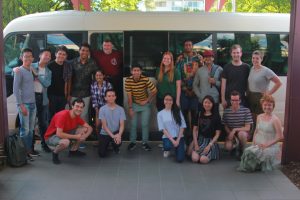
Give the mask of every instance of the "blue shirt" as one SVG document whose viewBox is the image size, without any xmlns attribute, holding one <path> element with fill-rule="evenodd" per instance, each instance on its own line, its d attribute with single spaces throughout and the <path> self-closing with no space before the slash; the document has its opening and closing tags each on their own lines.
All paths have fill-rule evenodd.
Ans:
<svg viewBox="0 0 300 200">
<path fill-rule="evenodd" d="M 159 131 L 167 130 L 168 132 L 173 138 L 178 137 L 180 130 L 180 128 L 186 128 L 186 124 L 183 116 L 181 112 L 180 113 L 181 121 L 181 125 L 179 126 L 175 121 L 170 110 L 169 110 L 164 109 L 157 113 L 157 119 Z M 163 138 L 167 138 L 167 136 L 163 135 Z"/>
</svg>

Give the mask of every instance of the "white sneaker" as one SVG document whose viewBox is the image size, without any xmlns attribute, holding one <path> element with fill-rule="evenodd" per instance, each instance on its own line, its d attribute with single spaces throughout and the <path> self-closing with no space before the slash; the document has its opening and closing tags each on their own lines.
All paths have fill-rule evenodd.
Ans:
<svg viewBox="0 0 300 200">
<path fill-rule="evenodd" d="M 163 153 L 163 157 L 166 158 L 168 158 L 170 154 L 170 151 L 164 151 Z"/>
</svg>

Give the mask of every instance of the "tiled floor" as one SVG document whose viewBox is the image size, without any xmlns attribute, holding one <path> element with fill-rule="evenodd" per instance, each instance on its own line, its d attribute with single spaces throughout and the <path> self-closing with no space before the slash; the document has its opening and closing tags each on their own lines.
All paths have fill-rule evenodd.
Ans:
<svg viewBox="0 0 300 200">
<path fill-rule="evenodd" d="M 0 172 L 0 200 L 149 200 L 194 200 L 219 200 L 262 200 L 266 199 L 271 200 L 300 200 L 300 191 L 278 170 L 268 173 L 257 173 L 249 174 L 237 172 L 235 169 L 239 163 L 225 153 L 223 153 L 221 160 L 213 162 L 207 165 L 194 164 L 189 161 L 180 164 L 175 162 L 173 157 L 167 158 L 163 158 L 161 149 L 157 147 L 157 143 L 152 143 L 153 152 L 146 152 L 142 149 L 140 143 L 137 149 L 132 152 L 126 151 L 127 143 L 124 143 L 120 154 L 116 156 L 113 152 L 108 158 L 100 159 L 96 153 L 96 148 L 89 144 L 85 150 L 88 154 L 85 158 L 71 158 L 67 157 L 67 152 L 62 153 L 60 157 L 62 164 L 57 166 L 51 163 L 51 154 L 42 153 L 42 156 L 25 166 L 20 168 L 12 168 L 8 167 Z"/>
</svg>

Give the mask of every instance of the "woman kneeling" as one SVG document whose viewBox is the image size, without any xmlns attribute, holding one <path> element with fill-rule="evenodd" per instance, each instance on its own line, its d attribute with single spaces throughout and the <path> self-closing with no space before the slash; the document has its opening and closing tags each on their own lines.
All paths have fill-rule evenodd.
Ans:
<svg viewBox="0 0 300 200">
<path fill-rule="evenodd" d="M 190 155 L 193 162 L 197 163 L 199 162 L 205 164 L 209 163 L 212 160 L 219 159 L 219 155 L 220 151 L 217 142 L 221 132 L 221 119 L 219 113 L 214 113 L 214 107 L 215 103 L 213 98 L 209 95 L 206 95 L 202 101 L 203 111 L 199 110 L 198 116 L 194 117 L 193 124 L 193 141 L 190 145 L 188 151 L 188 155 Z"/>
<path fill-rule="evenodd" d="M 163 131 L 163 136 L 162 136 L 164 152 L 164 157 L 168 157 L 172 148 L 175 148 L 176 158 L 177 162 L 181 162 L 184 160 L 185 156 L 184 140 L 183 135 L 184 128 L 186 128 L 186 124 L 183 116 L 179 108 L 176 104 L 174 98 L 169 94 L 165 94 L 163 99 L 164 101 L 165 108 L 159 112 L 158 111 L 157 118 L 159 131 Z"/>
</svg>

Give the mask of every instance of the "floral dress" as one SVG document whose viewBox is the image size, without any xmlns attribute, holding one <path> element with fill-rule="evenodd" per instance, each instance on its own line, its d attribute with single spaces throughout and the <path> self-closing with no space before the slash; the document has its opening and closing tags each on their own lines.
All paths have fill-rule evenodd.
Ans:
<svg viewBox="0 0 300 200">
<path fill-rule="evenodd" d="M 240 171 L 251 172 L 258 170 L 265 171 L 269 171 L 273 170 L 275 166 L 279 164 L 281 160 L 281 148 L 280 144 L 276 143 L 269 147 L 264 149 L 264 150 L 258 147 L 259 144 L 265 144 L 275 139 L 276 135 L 276 131 L 273 125 L 273 116 L 270 121 L 259 120 L 257 126 L 258 131 L 254 139 L 256 145 L 252 145 L 244 150 L 238 170 Z"/>
</svg>

